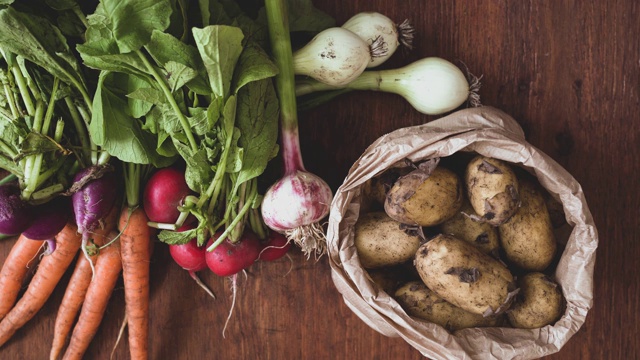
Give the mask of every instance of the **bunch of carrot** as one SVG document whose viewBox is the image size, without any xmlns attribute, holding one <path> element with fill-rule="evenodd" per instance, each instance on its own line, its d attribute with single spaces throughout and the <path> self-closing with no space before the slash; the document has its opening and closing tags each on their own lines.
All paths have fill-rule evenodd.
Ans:
<svg viewBox="0 0 640 360">
<path fill-rule="evenodd" d="M 104 221 L 104 225 L 92 234 L 93 243 L 100 249 L 88 259 L 80 253 L 81 237 L 72 221 L 55 237 L 56 249 L 47 255 L 40 254 L 46 242 L 32 240 L 24 236 L 18 237 L 0 272 L 0 330 L 0 346 L 4 345 L 15 332 L 35 316 L 51 295 L 65 272 L 77 257 L 75 265 L 57 314 L 51 351 L 50 359 L 58 359 L 62 353 L 64 359 L 81 359 L 98 329 L 119 276 L 123 274 L 131 359 L 146 359 L 148 350 L 148 291 L 152 233 L 143 210 L 139 207 L 132 211 L 129 207 L 114 206 Z M 22 286 L 35 263 L 39 263 L 25 293 L 18 299 Z M 89 262 L 95 263 L 93 272 Z M 115 231 L 118 226 L 121 232 Z"/>
</svg>

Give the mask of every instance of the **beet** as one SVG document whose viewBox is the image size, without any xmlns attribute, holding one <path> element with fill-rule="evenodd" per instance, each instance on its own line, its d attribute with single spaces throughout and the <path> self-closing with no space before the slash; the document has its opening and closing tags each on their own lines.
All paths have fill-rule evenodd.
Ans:
<svg viewBox="0 0 640 360">
<path fill-rule="evenodd" d="M 71 199 L 65 196 L 59 196 L 43 204 L 38 205 L 33 208 L 33 219 L 29 227 L 22 232 L 27 238 L 35 240 L 47 240 L 52 238 L 62 230 L 68 221 L 71 215 Z"/>
<path fill-rule="evenodd" d="M 9 183 L 0 186 L 0 233 L 7 235 L 15 235 L 19 234 L 27 228 L 31 221 L 31 217 L 29 213 L 31 206 L 21 198 L 19 187 L 14 183 Z"/>
</svg>

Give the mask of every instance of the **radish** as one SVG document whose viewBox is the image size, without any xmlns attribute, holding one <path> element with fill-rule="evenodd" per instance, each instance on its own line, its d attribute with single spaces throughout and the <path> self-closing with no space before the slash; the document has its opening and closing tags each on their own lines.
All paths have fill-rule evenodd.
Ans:
<svg viewBox="0 0 640 360">
<path fill-rule="evenodd" d="M 270 231 L 269 235 L 264 244 L 259 256 L 259 260 L 266 261 L 274 261 L 279 259 L 285 256 L 288 252 L 291 247 L 291 244 L 285 236 L 275 231 Z"/>
<path fill-rule="evenodd" d="M 232 302 L 231 307 L 222 332 L 224 338 L 227 325 L 232 315 L 236 300 L 238 284 L 238 273 L 244 270 L 253 264 L 258 258 L 260 253 L 261 247 L 260 241 L 255 233 L 249 230 L 245 230 L 240 238 L 234 243 L 227 237 L 221 242 L 211 251 L 207 251 L 206 256 L 206 261 L 207 265 L 212 272 L 219 276 L 227 276 L 231 279 Z M 218 242 L 220 237 L 224 235 L 224 231 L 217 231 L 207 243 L 207 248 Z"/>
<path fill-rule="evenodd" d="M 186 183 L 184 172 L 174 167 L 161 168 L 153 174 L 148 181 L 145 187 L 143 195 L 143 206 L 150 221 L 156 223 L 164 223 L 182 225 L 178 222 L 181 214 L 189 215 L 180 211 L 179 207 L 183 205 L 185 197 L 193 193 Z M 180 222 L 185 222 L 183 217 Z"/>
<path fill-rule="evenodd" d="M 29 226 L 32 217 L 29 215 L 30 205 L 21 198 L 19 187 L 14 183 L 8 183 L 0 186 L 0 233 L 11 236 L 19 234 Z"/>
<path fill-rule="evenodd" d="M 302 159 L 299 142 L 293 59 L 288 22 L 281 19 L 287 19 L 286 6 L 283 0 L 266 0 L 265 5 L 274 61 L 280 72 L 275 76 L 277 92 L 280 104 L 280 113 L 282 152 L 284 163 L 284 176 L 268 189 L 261 204 L 262 217 L 266 225 L 273 230 L 284 234 L 302 248 L 307 257 L 314 253 L 319 256 L 326 252 L 326 239 L 320 221 L 328 215 L 333 195 L 331 189 L 323 179 L 305 170 Z"/>
<path fill-rule="evenodd" d="M 207 269 L 206 256 L 206 248 L 203 246 L 201 247 L 197 245 L 197 239 L 195 238 L 184 244 L 169 245 L 169 251 L 171 256 L 176 263 L 189 273 L 192 279 L 212 297 L 215 299 L 215 295 L 201 280 L 196 273 L 205 269 Z M 192 229 L 194 227 L 190 225 L 184 225 L 176 231 L 180 232 Z"/>
<path fill-rule="evenodd" d="M 259 257 L 261 246 L 259 239 L 253 232 L 246 230 L 240 239 L 235 243 L 230 242 L 227 238 L 211 251 L 206 252 L 206 263 L 210 270 L 219 276 L 228 276 L 236 274 L 252 265 Z M 207 247 L 211 246 L 218 238 L 223 233 L 220 231 L 215 233 L 213 237 L 208 241 Z"/>
<path fill-rule="evenodd" d="M 51 239 L 62 230 L 67 223 L 71 215 L 71 200 L 65 196 L 59 196 L 47 202 L 36 206 L 33 208 L 33 219 L 29 227 L 22 232 L 27 238 L 35 240 L 46 240 Z"/>
<path fill-rule="evenodd" d="M 100 221 L 107 216 L 109 212 L 114 205 L 118 194 L 117 181 L 115 174 L 112 167 L 108 165 L 93 165 L 79 171 L 74 178 L 74 185 L 70 188 L 73 193 L 72 197 L 73 211 L 79 234 L 82 234 L 82 250 L 84 254 L 90 262 L 93 270 L 93 264 L 88 253 L 87 246 L 92 232 L 100 225 Z"/>
</svg>

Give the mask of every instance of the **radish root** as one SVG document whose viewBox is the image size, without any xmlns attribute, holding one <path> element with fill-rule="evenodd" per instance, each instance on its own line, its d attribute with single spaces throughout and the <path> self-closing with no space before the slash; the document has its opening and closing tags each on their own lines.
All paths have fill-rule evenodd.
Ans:
<svg viewBox="0 0 640 360">
<path fill-rule="evenodd" d="M 212 290 L 205 284 L 204 283 L 194 271 L 189 271 L 189 274 L 194 281 L 208 294 L 214 299 L 216 299 L 216 297 Z"/>
<path fill-rule="evenodd" d="M 292 241 L 301 248 L 304 254 L 308 260 L 314 253 L 316 260 L 326 253 L 327 250 L 326 239 L 322 226 L 318 223 L 311 223 L 313 224 L 301 226 L 297 228 L 285 231 L 285 234 L 290 241 Z"/>
<path fill-rule="evenodd" d="M 232 303 L 230 309 L 223 328 L 222 334 L 223 338 L 226 338 L 225 334 L 227 326 L 232 315 L 234 309 L 237 296 L 238 279 L 238 275 L 237 273 L 231 276 L 230 276 L 232 295 Z M 246 277 L 246 272 L 245 275 Z"/>
</svg>

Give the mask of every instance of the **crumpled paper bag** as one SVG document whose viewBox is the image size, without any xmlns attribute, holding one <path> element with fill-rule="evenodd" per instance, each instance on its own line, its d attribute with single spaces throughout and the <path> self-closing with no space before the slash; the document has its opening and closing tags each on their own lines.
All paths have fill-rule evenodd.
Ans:
<svg viewBox="0 0 640 360">
<path fill-rule="evenodd" d="M 593 302 L 593 275 L 598 237 L 595 225 L 580 184 L 560 165 L 526 141 L 522 129 L 512 117 L 495 108 L 485 106 L 461 110 L 426 124 L 399 129 L 383 136 L 370 145 L 352 167 L 343 183 L 337 191 L 331 206 L 327 235 L 329 260 L 334 283 L 349 308 L 374 330 L 391 337 L 401 337 L 427 357 L 435 359 L 525 359 L 538 358 L 558 351 L 581 327 Z M 562 288 L 567 304 L 565 313 L 556 324 L 533 330 L 506 328 L 476 328 L 460 330 L 452 334 L 440 326 L 413 318 L 407 315 L 397 302 L 374 284 L 360 264 L 353 240 L 353 227 L 359 216 L 361 186 L 364 182 L 407 159 L 413 162 L 451 155 L 459 151 L 470 151 L 518 164 L 533 174 L 552 196 L 561 202 L 567 222 L 571 228 L 568 240 L 555 271 L 556 279 Z"/>
</svg>

